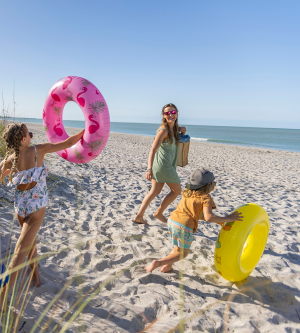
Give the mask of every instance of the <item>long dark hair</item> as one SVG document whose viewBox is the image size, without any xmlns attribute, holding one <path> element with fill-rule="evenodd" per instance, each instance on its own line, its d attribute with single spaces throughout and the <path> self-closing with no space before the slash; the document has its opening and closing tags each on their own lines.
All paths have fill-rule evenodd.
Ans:
<svg viewBox="0 0 300 333">
<path fill-rule="evenodd" d="M 179 142 L 179 134 L 178 115 L 178 111 L 177 107 L 173 104 L 171 103 L 167 103 L 162 109 L 162 117 L 163 115 L 164 116 L 164 112 L 165 108 L 170 107 L 174 108 L 177 112 L 177 118 L 175 122 L 173 130 L 176 143 L 177 146 Z M 163 117 L 162 119 L 162 123 L 161 126 L 167 129 L 168 133 L 168 140 L 171 145 L 173 142 L 173 135 L 172 131 L 167 122 L 165 118 Z"/>
</svg>

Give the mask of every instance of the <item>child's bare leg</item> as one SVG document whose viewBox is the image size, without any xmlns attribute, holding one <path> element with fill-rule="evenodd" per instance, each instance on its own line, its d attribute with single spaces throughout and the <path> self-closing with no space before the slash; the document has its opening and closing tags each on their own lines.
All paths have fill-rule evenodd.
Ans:
<svg viewBox="0 0 300 333">
<path fill-rule="evenodd" d="M 157 210 L 153 215 L 154 215 L 154 217 L 160 220 L 165 223 L 167 222 L 167 219 L 164 217 L 163 213 L 166 208 L 174 201 L 181 192 L 181 188 L 180 184 L 167 183 L 171 191 L 170 192 L 164 199 L 161 204 Z"/>
<path fill-rule="evenodd" d="M 25 262 L 25 258 L 31 248 L 36 238 L 39 229 L 43 221 L 45 215 L 46 207 L 44 207 L 36 212 L 29 215 L 27 218 L 23 219 L 20 217 L 18 217 L 19 222 L 22 227 L 22 231 L 18 241 L 16 245 L 15 252 L 13 258 L 9 267 L 11 269 L 20 265 Z M 7 293 L 12 287 L 16 279 L 17 275 L 20 271 L 15 271 L 17 272 L 12 273 L 9 278 L 9 282 L 3 287 L 0 299 L 0 312 L 3 308 L 3 302 Z"/>
<path fill-rule="evenodd" d="M 180 248 L 176 246 L 171 252 L 169 255 L 162 259 L 158 260 L 153 260 L 152 263 L 146 266 L 145 269 L 148 273 L 152 272 L 155 269 L 159 267 L 163 266 L 161 269 L 162 272 L 167 272 L 171 270 L 172 268 L 173 263 L 174 263 L 180 260 L 181 250 Z M 188 255 L 189 251 L 189 249 L 182 249 L 183 251 L 183 258 L 184 258 Z"/>
<path fill-rule="evenodd" d="M 32 282 L 36 287 L 40 285 L 40 278 L 38 268 L 38 262 L 37 262 L 30 264 L 30 267 L 33 272 Z M 38 257 L 37 253 L 36 244 L 36 240 L 35 240 L 31 250 L 29 251 L 28 255 L 28 259 L 30 260 Z"/>
<path fill-rule="evenodd" d="M 23 225 L 26 219 L 27 222 L 32 218 L 32 215 L 36 218 L 40 219 L 44 217 L 46 209 L 47 208 L 42 208 L 42 209 L 35 213 L 31 214 L 26 218 L 20 217 L 16 212 L 16 216 L 21 227 L 23 228 Z M 33 272 L 33 274 L 32 281 L 35 286 L 39 286 L 40 284 L 38 268 L 38 264 L 37 263 L 34 263 L 30 264 L 30 267 Z M 36 244 L 36 240 L 34 240 L 34 242 L 27 256 L 28 256 L 28 260 L 30 260 L 38 257 L 37 253 Z"/>
</svg>

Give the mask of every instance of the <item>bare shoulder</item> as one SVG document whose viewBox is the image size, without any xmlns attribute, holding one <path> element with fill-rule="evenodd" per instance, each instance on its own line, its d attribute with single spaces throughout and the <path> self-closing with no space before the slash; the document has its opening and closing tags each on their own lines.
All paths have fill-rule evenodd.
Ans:
<svg viewBox="0 0 300 333">
<path fill-rule="evenodd" d="M 161 126 L 162 127 L 159 127 L 156 133 L 156 136 L 159 140 L 160 138 L 162 142 L 163 141 L 168 138 L 168 133 L 167 129 Z"/>
<path fill-rule="evenodd" d="M 162 126 L 161 126 L 157 129 L 156 134 L 158 134 L 160 132 L 164 132 L 168 130 L 164 127 Z"/>
</svg>

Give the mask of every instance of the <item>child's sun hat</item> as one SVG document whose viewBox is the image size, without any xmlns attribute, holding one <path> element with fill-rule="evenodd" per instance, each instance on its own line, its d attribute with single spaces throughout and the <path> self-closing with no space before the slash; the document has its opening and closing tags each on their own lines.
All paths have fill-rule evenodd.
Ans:
<svg viewBox="0 0 300 333">
<path fill-rule="evenodd" d="M 209 171 L 202 168 L 201 169 L 197 169 L 191 174 L 189 182 L 186 189 L 195 190 L 199 189 L 212 182 L 213 180 L 214 182 L 215 177 L 212 172 Z"/>
</svg>

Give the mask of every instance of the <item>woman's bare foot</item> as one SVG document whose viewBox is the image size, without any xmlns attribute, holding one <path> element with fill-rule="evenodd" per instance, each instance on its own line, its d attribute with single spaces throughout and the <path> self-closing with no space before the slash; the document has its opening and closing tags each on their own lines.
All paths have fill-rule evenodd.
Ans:
<svg viewBox="0 0 300 333">
<path fill-rule="evenodd" d="M 167 221 L 166 217 L 162 214 L 156 211 L 153 215 L 153 216 L 161 221 L 161 222 L 166 223 L 167 223 Z"/>
<path fill-rule="evenodd" d="M 153 260 L 151 264 L 147 265 L 145 268 L 146 272 L 148 273 L 152 272 L 152 271 L 160 266 L 159 263 L 159 261 L 157 260 Z"/>
<path fill-rule="evenodd" d="M 173 269 L 171 264 L 166 264 L 168 265 L 164 265 L 161 269 L 161 271 L 165 273 L 171 271 Z"/>
<path fill-rule="evenodd" d="M 150 225 L 142 218 L 136 217 L 131 221 L 135 223 L 141 224 Z"/>
</svg>

